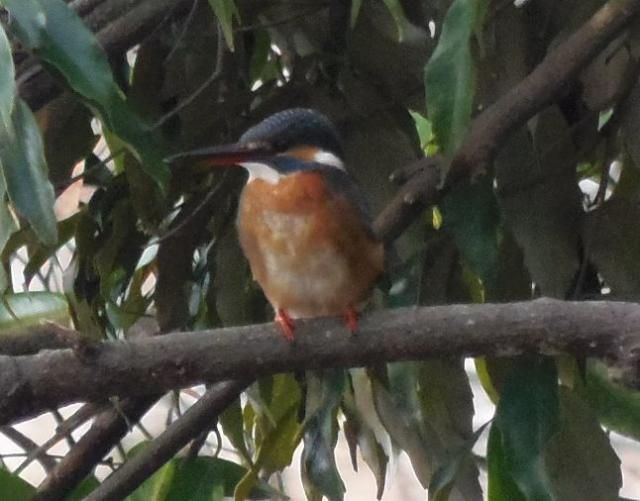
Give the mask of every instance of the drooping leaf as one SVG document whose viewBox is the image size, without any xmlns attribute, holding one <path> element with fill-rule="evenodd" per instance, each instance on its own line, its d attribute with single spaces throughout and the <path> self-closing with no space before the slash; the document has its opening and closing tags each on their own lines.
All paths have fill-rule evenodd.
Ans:
<svg viewBox="0 0 640 501">
<path fill-rule="evenodd" d="M 224 496 L 232 496 L 235 487 L 242 477 L 246 474 L 247 470 L 241 466 L 228 460 L 212 457 L 196 457 L 191 459 L 179 458 L 175 460 L 176 466 L 170 488 L 167 493 L 165 501 L 181 501 L 187 499 L 191 501 L 199 501 L 222 500 Z M 266 499 L 273 495 L 272 489 L 264 482 L 260 482 L 249 494 L 247 499 Z"/>
<path fill-rule="evenodd" d="M 34 495 L 36 491 L 36 488 L 18 476 L 11 473 L 3 467 L 0 470 L 0 498 L 10 500 L 24 500 L 31 499 Z"/>
<path fill-rule="evenodd" d="M 64 295 L 55 293 L 45 292 L 23 292 L 25 293 L 8 294 L 3 297 L 0 303 L 0 331 L 25 327 L 31 325 L 35 325 L 45 321 L 53 321 L 59 323 L 67 323 L 70 318 L 68 309 L 68 305 Z"/>
<path fill-rule="evenodd" d="M 588 501 L 598 501 L 618 498 L 618 493 L 622 484 L 622 478 L 620 470 L 620 461 L 616 455 L 606 434 L 600 425 L 595 415 L 585 402 L 565 388 L 561 388 L 559 393 L 560 411 L 560 426 L 558 432 L 549 440 L 544 455 L 544 464 L 552 486 L 551 492 L 554 499 L 562 500 L 577 499 Z"/>
<path fill-rule="evenodd" d="M 485 288 L 491 291 L 496 288 L 497 280 L 498 258 L 498 237 L 500 222 L 500 216 L 497 203 L 492 184 L 492 179 L 488 176 L 484 176 L 474 183 L 465 183 L 456 188 L 449 196 L 444 199 L 441 208 L 445 228 L 451 232 L 458 247 L 470 264 L 474 272 L 480 277 Z"/>
<path fill-rule="evenodd" d="M 12 55 L 11 46 L 2 25 L 0 25 L 0 119 L 6 128 L 10 125 L 12 113 L 16 97 L 15 70 Z"/>
<path fill-rule="evenodd" d="M 351 4 L 350 19 L 350 26 L 353 30 L 357 22 L 360 12 L 360 10 L 362 6 L 362 0 L 352 0 Z"/>
<path fill-rule="evenodd" d="M 623 111 L 622 125 L 621 128 L 622 136 L 626 149 L 631 157 L 636 167 L 640 168 L 640 145 L 637 140 L 637 133 L 640 128 L 640 83 L 636 83 L 629 95 Z"/>
<path fill-rule="evenodd" d="M 307 395 L 306 410 L 307 414 L 304 427 L 304 447 L 301 458 L 303 483 L 307 492 L 317 490 L 331 501 L 339 501 L 343 499 L 345 491 L 345 487 L 339 475 L 335 461 L 334 451 L 337 435 L 336 413 L 346 381 L 345 372 L 341 370 L 326 370 L 318 373 L 307 372 Z"/>
<path fill-rule="evenodd" d="M 126 501 L 165 501 L 171 488 L 177 465 L 175 461 L 169 461 L 143 483 L 131 494 L 126 499 Z"/>
<path fill-rule="evenodd" d="M 423 423 L 428 423 L 435 433 L 441 445 L 437 448 L 432 445 L 436 438 L 426 435 L 428 449 L 433 451 L 437 468 L 432 475 L 429 492 L 434 484 L 441 487 L 435 488 L 434 495 L 442 489 L 451 492 L 450 499 L 460 499 L 471 500 L 482 496 L 482 491 L 478 480 L 479 472 L 469 452 L 479 433 L 473 433 L 473 395 L 463 360 L 431 360 L 418 364 L 418 397 L 420 401 L 421 419 Z M 437 472 L 442 472 L 442 477 L 436 478 Z M 438 448 L 442 449 L 441 453 L 437 453 Z"/>
<path fill-rule="evenodd" d="M 483 1 L 454 0 L 451 4 L 443 23 L 442 30 L 438 44 L 425 68 L 424 80 L 425 84 L 428 116 L 432 123 L 438 146 L 447 154 L 453 153 L 461 143 L 471 116 L 474 96 L 476 72 L 471 47 L 472 36 L 476 27 L 481 22 L 480 18 L 484 13 Z"/>
<path fill-rule="evenodd" d="M 0 175 L 0 254 L 4 253 L 5 247 L 13 232 L 17 229 L 17 225 L 11 212 L 9 209 L 6 193 L 6 187 L 4 177 Z M 3 265 L 0 265 L 0 294 L 4 294 L 9 285 L 9 282 L 7 274 Z"/>
<path fill-rule="evenodd" d="M 355 431 L 357 444 L 361 449 L 362 457 L 374 474 L 378 484 L 378 494 L 382 494 L 382 490 L 386 481 L 386 464 L 396 456 L 399 451 L 395 451 L 390 434 L 385 428 L 376 410 L 371 380 L 365 369 L 356 368 L 349 371 L 351 383 L 346 389 L 343 397 L 342 408 L 350 424 L 356 427 L 351 431 L 345 423 L 345 436 L 349 440 L 348 432 Z"/>
<path fill-rule="evenodd" d="M 57 240 L 57 230 L 53 207 L 55 202 L 53 189 L 48 179 L 42 140 L 39 129 L 33 115 L 27 105 L 21 100 L 17 100 L 12 113 L 10 123 L 6 126 L 0 122 L 0 165 L 6 186 L 7 193 L 12 203 L 19 213 L 25 217 L 34 229 L 38 237 L 43 243 L 51 245 L 55 244 Z"/>
<path fill-rule="evenodd" d="M 479 428 L 466 443 L 461 446 L 459 450 L 455 452 L 449 462 L 444 465 L 434 472 L 428 490 L 429 501 L 447 501 L 452 490 L 463 469 L 464 465 L 471 460 L 472 453 L 472 449 L 480 436 L 484 431 L 488 423 Z M 478 498 L 482 494 L 478 491 Z"/>
<path fill-rule="evenodd" d="M 507 456 L 503 442 L 502 434 L 498 426 L 494 422 L 490 430 L 487 449 L 488 473 L 488 501 L 526 501 L 526 499 L 518 487 L 513 478 L 509 459 Z"/>
<path fill-rule="evenodd" d="M 613 381 L 605 364 L 595 361 L 589 361 L 586 371 L 584 384 L 577 384 L 574 390 L 594 411 L 603 425 L 616 432 L 636 440 L 640 440 L 640 392 L 617 383 Z"/>
<path fill-rule="evenodd" d="M 379 380 L 373 379 L 371 383 L 376 413 L 394 442 L 401 449 L 406 452 L 409 457 L 416 476 L 424 488 L 428 487 L 433 472 L 436 467 L 433 463 L 432 456 L 442 452 L 442 444 L 436 439 L 431 441 L 429 451 L 424 435 L 428 433 L 432 439 L 435 435 L 428 422 L 420 423 L 412 416 L 398 407 L 390 391 Z M 424 433 L 427 427 L 428 432 Z"/>
<path fill-rule="evenodd" d="M 342 409 L 345 416 L 345 420 L 343 426 L 343 430 L 350 452 L 352 464 L 355 471 L 358 471 L 357 450 L 359 447 L 362 458 L 373 474 L 376 480 L 377 487 L 377 491 L 376 495 L 377 499 L 381 499 L 385 488 L 387 465 L 389 460 L 384 449 L 377 439 L 375 434 L 361 414 L 356 406 L 354 395 L 352 388 L 347 387 L 343 396 Z"/>
<path fill-rule="evenodd" d="M 86 103 L 98 113 L 105 126 L 118 135 L 141 163 L 147 174 L 162 185 L 167 182 L 169 173 L 168 168 L 164 163 L 160 145 L 146 124 L 132 111 L 114 80 L 106 56 L 91 32 L 73 10 L 61 0 L 2 0 L 2 4 L 6 6 L 11 13 L 12 27 L 22 42 L 32 50 L 36 51 L 39 57 L 57 69 L 65 78 L 70 87 L 84 98 Z"/>
<path fill-rule="evenodd" d="M 233 20 L 239 20 L 239 13 L 234 0 L 208 0 L 210 5 L 214 12 L 219 22 L 227 45 L 232 52 L 234 50 L 233 27 Z"/>
<path fill-rule="evenodd" d="M 576 178 L 576 155 L 566 122 L 557 108 L 550 108 L 539 114 L 533 142 L 525 129 L 517 130 L 496 158 L 496 173 L 499 199 L 506 223 L 524 254 L 524 260 L 532 279 L 538 286 L 542 294 L 550 297 L 565 298 L 579 267 L 578 236 L 582 214 L 581 197 Z"/>
<path fill-rule="evenodd" d="M 66 499 L 66 501 L 80 501 L 84 499 L 94 490 L 101 484 L 94 475 L 90 475 L 77 485 L 77 487 L 70 493 Z"/>
<path fill-rule="evenodd" d="M 501 440 L 501 449 L 504 455 L 504 466 L 508 470 L 503 473 L 511 477 L 528 499 L 551 500 L 549 479 L 543 467 L 543 455 L 549 441 L 558 428 L 559 416 L 557 373 L 554 361 L 546 357 L 536 356 L 522 356 L 514 363 L 511 371 L 504 384 L 496 412 L 495 425 L 499 429 Z"/>
<path fill-rule="evenodd" d="M 401 2 L 398 0 L 383 0 L 386 7 L 393 18 L 396 25 L 397 30 L 398 34 L 398 41 L 401 42 L 404 40 L 404 35 L 405 23 L 407 22 Z M 352 17 L 353 15 L 353 5 L 352 7 Z"/>
<path fill-rule="evenodd" d="M 240 454 L 245 460 L 250 459 L 250 455 L 246 443 L 242 408 L 240 399 L 236 399 L 233 403 L 228 406 L 219 416 L 219 422 L 225 435 Z"/>
<path fill-rule="evenodd" d="M 259 436 L 256 440 L 258 446 L 258 450 L 252 466 L 237 484 L 234 493 L 234 498 L 238 501 L 246 500 L 257 482 L 259 473 L 263 471 L 269 474 L 280 471 L 291 463 L 293 454 L 300 440 L 301 426 L 298 422 L 298 412 L 301 401 L 301 393 L 297 383 L 291 375 L 277 375 L 272 378 L 263 379 L 264 389 L 263 394 L 259 399 L 253 396 L 252 401 L 259 404 L 261 415 L 257 418 Z"/>
<path fill-rule="evenodd" d="M 637 222 L 640 217 L 640 207 L 633 201 L 618 197 L 614 197 L 597 209 L 590 212 L 586 217 L 583 233 L 583 238 L 588 246 L 589 258 L 597 267 L 605 282 L 611 289 L 617 298 L 637 298 L 640 293 L 640 232 L 638 232 Z"/>
<path fill-rule="evenodd" d="M 66 244 L 74 235 L 79 217 L 78 213 L 58 223 L 58 241 L 54 247 L 35 242 L 29 246 L 29 261 L 25 267 L 24 272 L 25 282 L 28 284 L 41 267 L 48 261 L 53 253 L 62 246 Z"/>
</svg>

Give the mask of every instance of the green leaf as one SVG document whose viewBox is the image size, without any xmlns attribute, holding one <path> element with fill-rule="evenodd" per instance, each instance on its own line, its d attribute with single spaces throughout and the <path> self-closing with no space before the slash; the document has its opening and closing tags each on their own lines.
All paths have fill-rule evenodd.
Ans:
<svg viewBox="0 0 640 501">
<path fill-rule="evenodd" d="M 397 30 L 398 34 L 398 42 L 402 42 L 404 39 L 404 26 L 407 21 L 400 0 L 382 0 L 393 18 L 396 25 Z M 352 6 L 352 21 L 353 19 L 353 4 Z"/>
<path fill-rule="evenodd" d="M 69 318 L 68 304 L 64 295 L 47 292 L 24 292 L 26 293 L 9 294 L 4 296 L 0 305 L 0 333 L 5 330 L 20 328 L 31 325 L 39 324 L 43 321 L 54 321 L 60 323 L 68 322 Z"/>
<path fill-rule="evenodd" d="M 557 373 L 554 361 L 548 357 L 534 356 L 523 356 L 517 360 L 504 384 L 497 410 L 495 424 L 500 432 L 507 473 L 511 477 L 528 499 L 543 500 L 551 500 L 549 480 L 543 467 L 543 453 L 551 437 L 558 430 L 559 416 Z"/>
<path fill-rule="evenodd" d="M 553 499 L 566 500 L 596 501 L 617 499 L 622 483 L 619 460 L 611 445 L 609 440 L 593 412 L 582 400 L 566 388 L 560 388 L 560 429 L 550 440 L 545 450 L 544 459 L 545 468 L 548 473 L 552 486 Z"/>
<path fill-rule="evenodd" d="M 148 127 L 131 109 L 114 80 L 105 54 L 92 33 L 72 9 L 61 0 L 0 0 L 11 12 L 12 27 L 22 42 L 29 48 L 37 52 L 39 57 L 57 69 L 65 78 L 70 87 L 84 98 L 86 103 L 98 113 L 105 126 L 121 138 L 133 154 L 142 164 L 146 172 L 162 186 L 167 182 L 169 174 L 168 168 L 164 163 L 160 146 Z"/>
<path fill-rule="evenodd" d="M 165 501 L 171 487 L 176 468 L 176 461 L 169 461 L 152 475 L 131 494 L 125 499 L 128 501 Z"/>
<path fill-rule="evenodd" d="M 227 45 L 232 52 L 234 50 L 233 29 L 233 23 L 234 19 L 239 20 L 239 13 L 234 0 L 208 0 L 210 5 L 214 12 L 219 22 Z"/>
<path fill-rule="evenodd" d="M 448 501 L 450 493 L 461 473 L 465 464 L 472 460 L 472 449 L 480 436 L 488 425 L 488 422 L 478 429 L 466 443 L 461 446 L 459 450 L 454 453 L 449 461 L 434 472 L 428 490 L 428 497 L 429 501 Z M 478 491 L 478 498 L 482 494 Z"/>
<path fill-rule="evenodd" d="M 425 489 L 428 487 L 433 471 L 436 467 L 433 463 L 433 456 L 443 452 L 442 444 L 437 439 L 428 444 L 437 450 L 428 450 L 424 435 L 429 434 L 432 438 L 436 436 L 435 432 L 427 421 L 420 423 L 408 412 L 399 405 L 390 390 L 374 377 L 370 383 L 377 415 L 395 444 L 401 449 L 407 453 L 416 476 Z"/>
<path fill-rule="evenodd" d="M 50 246 L 35 242 L 28 246 L 29 250 L 29 260 L 24 269 L 24 274 L 25 282 L 29 283 L 33 277 L 38 271 L 51 257 L 58 249 L 67 243 L 70 239 L 74 237 L 78 221 L 80 217 L 80 211 L 74 215 L 58 223 L 58 240 L 55 246 Z"/>
<path fill-rule="evenodd" d="M 15 71 L 10 44 L 2 25 L 0 25 L 0 120 L 5 127 L 9 126 L 16 97 Z"/>
<path fill-rule="evenodd" d="M 17 229 L 17 225 L 12 214 L 10 212 L 6 198 L 6 187 L 4 177 L 0 175 L 0 253 L 3 253 L 8 242 L 13 232 Z M 9 281 L 4 266 L 0 264 L 0 295 L 3 295 L 9 285 Z"/>
<path fill-rule="evenodd" d="M 515 132 L 496 158 L 497 190 L 505 221 L 523 252 L 525 264 L 533 280 L 545 296 L 566 298 L 579 266 L 578 251 L 578 235 L 582 213 L 581 195 L 576 178 L 576 154 L 567 122 L 557 108 L 551 107 L 538 114 L 533 142 L 525 127 Z"/>
<path fill-rule="evenodd" d="M 32 498 L 36 492 L 36 488 L 18 476 L 11 473 L 4 468 L 0 468 L 0 498 L 8 500 L 27 500 Z"/>
<path fill-rule="evenodd" d="M 251 387 L 248 396 L 258 409 L 260 414 L 257 420 L 258 450 L 257 455 L 252 467 L 237 485 L 234 494 L 236 500 L 246 499 L 258 480 L 258 474 L 263 470 L 268 474 L 281 470 L 290 464 L 293 454 L 300 440 L 301 426 L 298 422 L 298 412 L 302 397 L 298 383 L 293 376 L 286 374 L 281 374 L 268 378 L 263 378 L 258 384 Z M 255 395 L 256 385 L 260 391 L 260 395 Z"/>
<path fill-rule="evenodd" d="M 362 0 L 352 0 L 351 2 L 350 19 L 350 26 L 352 29 L 356 26 L 357 20 L 359 16 L 362 5 Z"/>
<path fill-rule="evenodd" d="M 304 448 L 302 454 L 302 467 L 303 483 L 307 492 L 312 493 L 317 490 L 331 501 L 339 501 L 343 499 L 345 491 L 345 487 L 337 469 L 334 453 L 337 436 L 336 414 L 346 382 L 345 372 L 341 370 L 326 370 L 319 373 L 307 372 L 307 394 L 306 411 L 307 415 L 304 428 Z"/>
<path fill-rule="evenodd" d="M 388 455 L 392 453 L 390 437 L 384 428 L 375 411 L 369 380 L 364 369 L 351 369 L 349 372 L 352 384 L 346 386 L 343 396 L 341 408 L 345 416 L 343 431 L 350 449 L 352 463 L 354 470 L 358 470 L 356 446 L 360 448 L 362 458 L 376 478 L 378 500 L 382 497 L 386 481 L 387 467 L 389 460 Z M 363 385 L 368 385 L 364 389 Z"/>
<path fill-rule="evenodd" d="M 574 391 L 583 398 L 597 414 L 599 419 L 604 426 L 616 432 L 636 440 L 640 440 L 640 392 L 614 382 L 608 374 L 607 366 L 601 362 L 589 361 L 586 372 L 584 384 L 578 384 Z"/>
<path fill-rule="evenodd" d="M 592 211 L 587 214 L 583 232 L 583 241 L 588 242 L 589 258 L 597 267 L 605 282 L 611 289 L 617 299 L 628 298 L 634 301 L 640 294 L 640 233 L 638 229 L 637 222 L 640 217 L 640 209 L 635 201 L 628 200 L 623 198 L 614 197 L 597 209 Z"/>
<path fill-rule="evenodd" d="M 25 103 L 18 99 L 11 115 L 11 123 L 6 127 L 0 123 L 0 165 L 10 200 L 14 206 L 29 222 L 34 229 L 38 237 L 43 243 L 52 245 L 57 242 L 57 228 L 53 208 L 55 200 L 53 188 L 48 180 L 42 140 L 38 126 L 31 111 Z"/>
<path fill-rule="evenodd" d="M 77 485 L 77 486 L 65 499 L 65 501 L 80 501 L 84 499 L 94 490 L 101 484 L 96 477 L 92 475 L 90 475 Z"/>
<path fill-rule="evenodd" d="M 246 460 L 250 460 L 250 455 L 246 445 L 242 408 L 240 399 L 236 399 L 233 403 L 228 406 L 219 416 L 219 422 L 225 435 L 240 454 Z"/>
<path fill-rule="evenodd" d="M 164 501 L 182 501 L 187 499 L 191 501 L 209 501 L 221 499 L 225 496 L 232 496 L 236 485 L 248 471 L 241 466 L 228 460 L 211 457 L 197 457 L 189 459 L 181 458 L 173 460 L 176 464 L 171 485 Z M 249 494 L 248 499 L 266 499 L 271 495 L 271 489 L 264 482 L 260 482 L 257 487 Z"/>
<path fill-rule="evenodd" d="M 527 501 L 514 481 L 506 451 L 503 442 L 502 435 L 495 421 L 490 430 L 487 448 L 488 472 L 488 501 Z"/>
<path fill-rule="evenodd" d="M 441 205 L 444 227 L 452 233 L 457 246 L 469 263 L 474 272 L 480 277 L 484 286 L 490 293 L 496 288 L 498 273 L 498 236 L 500 224 L 500 216 L 499 209 L 492 185 L 493 181 L 489 176 L 485 176 L 472 183 L 466 182 L 461 184 L 444 199 Z"/>
<path fill-rule="evenodd" d="M 422 433 L 426 441 L 426 447 L 434 456 L 436 470 L 432 474 L 429 489 L 430 496 L 434 485 L 434 495 L 442 491 L 452 490 L 457 498 L 469 500 L 480 498 L 483 494 L 478 480 L 479 472 L 469 452 L 481 432 L 473 433 L 473 395 L 463 360 L 451 360 L 431 360 L 416 364 L 419 370 L 418 377 L 418 393 L 422 425 L 432 428 L 432 433 Z"/>
<path fill-rule="evenodd" d="M 483 5 L 485 1 L 454 0 L 449 8 L 443 23 L 442 30 L 438 44 L 425 68 L 425 87 L 428 116 L 432 123 L 438 145 L 447 154 L 453 153 L 461 144 L 471 117 L 474 96 L 476 71 L 471 50 L 471 38 L 485 11 Z"/>
</svg>

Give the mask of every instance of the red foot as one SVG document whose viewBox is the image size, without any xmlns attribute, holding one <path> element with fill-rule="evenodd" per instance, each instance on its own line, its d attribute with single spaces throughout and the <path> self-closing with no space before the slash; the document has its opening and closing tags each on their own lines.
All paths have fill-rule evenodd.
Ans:
<svg viewBox="0 0 640 501">
<path fill-rule="evenodd" d="M 344 313 L 344 320 L 351 334 L 355 334 L 358 329 L 358 313 L 353 307 L 349 307 Z"/>
<path fill-rule="evenodd" d="M 279 326 L 284 337 L 290 342 L 294 341 L 294 328 L 295 328 L 293 320 L 289 316 L 283 309 L 278 308 L 276 311 L 275 321 Z"/>
</svg>

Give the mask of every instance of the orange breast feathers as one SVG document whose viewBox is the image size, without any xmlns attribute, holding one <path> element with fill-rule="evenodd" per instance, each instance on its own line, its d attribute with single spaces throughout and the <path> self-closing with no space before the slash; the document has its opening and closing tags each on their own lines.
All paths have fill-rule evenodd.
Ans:
<svg viewBox="0 0 640 501">
<path fill-rule="evenodd" d="M 239 235 L 242 248 L 249 261 L 253 275 L 274 307 L 283 309 L 293 318 L 342 314 L 348 307 L 356 307 L 367 297 L 383 270 L 383 244 L 373 236 L 351 201 L 341 193 L 329 189 L 319 172 L 302 172 L 282 177 L 276 185 L 257 179 L 247 184 L 241 197 L 238 220 Z"/>
</svg>

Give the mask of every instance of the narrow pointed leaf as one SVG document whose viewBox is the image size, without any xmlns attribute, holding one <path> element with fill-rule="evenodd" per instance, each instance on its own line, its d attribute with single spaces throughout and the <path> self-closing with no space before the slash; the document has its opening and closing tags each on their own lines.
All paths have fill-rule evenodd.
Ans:
<svg viewBox="0 0 640 501">
<path fill-rule="evenodd" d="M 489 434 L 487 454 L 488 468 L 488 501 L 527 501 L 522 493 L 518 488 L 512 476 L 508 458 L 503 443 L 502 435 L 499 428 L 494 421 Z"/>
<path fill-rule="evenodd" d="M 438 45 L 425 68 L 425 85 L 428 116 L 432 123 L 437 142 L 445 153 L 453 153 L 461 143 L 471 117 L 474 94 L 476 72 L 471 47 L 471 38 L 477 25 L 481 22 L 480 18 L 486 10 L 483 6 L 484 1 L 453 0 L 444 21 Z"/>
<path fill-rule="evenodd" d="M 18 476 L 11 473 L 4 468 L 0 468 L 0 499 L 13 500 L 23 500 L 30 499 L 34 496 L 36 489 L 30 484 Z"/>
<path fill-rule="evenodd" d="M 19 213 L 27 219 L 42 242 L 51 245 L 57 243 L 57 228 L 53 208 L 55 200 L 53 188 L 48 179 L 42 139 L 35 119 L 30 109 L 22 100 L 18 100 L 13 110 L 10 124 L 6 127 L 0 123 L 0 165 L 10 200 Z"/>
<path fill-rule="evenodd" d="M 4 177 L 0 174 L 0 253 L 2 253 L 13 232 L 18 228 L 15 220 L 9 209 L 6 193 L 6 187 Z M 0 295 L 6 291 L 9 285 L 9 281 L 4 266 L 0 266 Z"/>
<path fill-rule="evenodd" d="M 544 451 L 551 437 L 558 430 L 559 418 L 557 375 L 554 361 L 546 357 L 536 356 L 523 356 L 518 359 L 505 382 L 497 408 L 495 425 L 499 428 L 502 439 L 502 444 L 507 472 L 528 499 L 551 500 L 550 482 L 543 467 L 543 457 Z"/>
<path fill-rule="evenodd" d="M 132 111 L 114 80 L 106 55 L 91 32 L 73 10 L 61 0 L 4 0 L 0 2 L 11 12 L 12 28 L 23 43 L 60 72 L 71 88 L 85 99 L 85 103 L 98 113 L 105 126 L 121 138 L 135 157 L 141 162 L 146 173 L 162 185 L 168 180 L 169 172 L 163 161 L 163 155 L 156 139 L 146 124 Z"/>
<path fill-rule="evenodd" d="M 220 24 L 225 41 L 230 50 L 234 51 L 233 26 L 233 20 L 239 18 L 239 13 L 234 0 L 208 0 L 210 5 L 214 12 Z"/>
<path fill-rule="evenodd" d="M 317 374 L 313 373 L 307 373 L 307 411 L 308 417 L 305 422 L 304 437 L 304 447 L 301 460 L 302 464 L 303 484 L 313 486 L 312 491 L 318 490 L 331 501 L 340 501 L 344 498 L 345 487 L 339 475 L 335 461 L 334 449 L 336 442 L 336 414 L 346 380 L 344 370 L 328 370 Z"/>
<path fill-rule="evenodd" d="M 398 41 L 402 42 L 404 38 L 404 26 L 407 21 L 400 0 L 383 0 L 386 7 L 393 18 L 395 23 L 398 34 Z M 352 14 L 353 16 L 353 9 Z"/>
<path fill-rule="evenodd" d="M 0 304 L 0 333 L 5 330 L 14 329 L 38 324 L 44 321 L 54 321 L 60 323 L 67 323 L 70 317 L 65 295 L 47 292 L 26 292 L 22 293 L 4 295 Z"/>
<path fill-rule="evenodd" d="M 0 119 L 6 127 L 10 124 L 12 112 L 16 98 L 15 71 L 10 44 L 2 25 L 0 23 Z"/>
<path fill-rule="evenodd" d="M 617 499 L 622 483 L 619 460 L 605 432 L 598 421 L 594 413 L 585 402 L 566 388 L 562 388 L 559 395 L 560 399 L 561 421 L 559 431 L 551 439 L 544 453 L 544 463 L 552 485 L 553 498 L 560 500 L 598 501 L 602 500 Z"/>
</svg>

